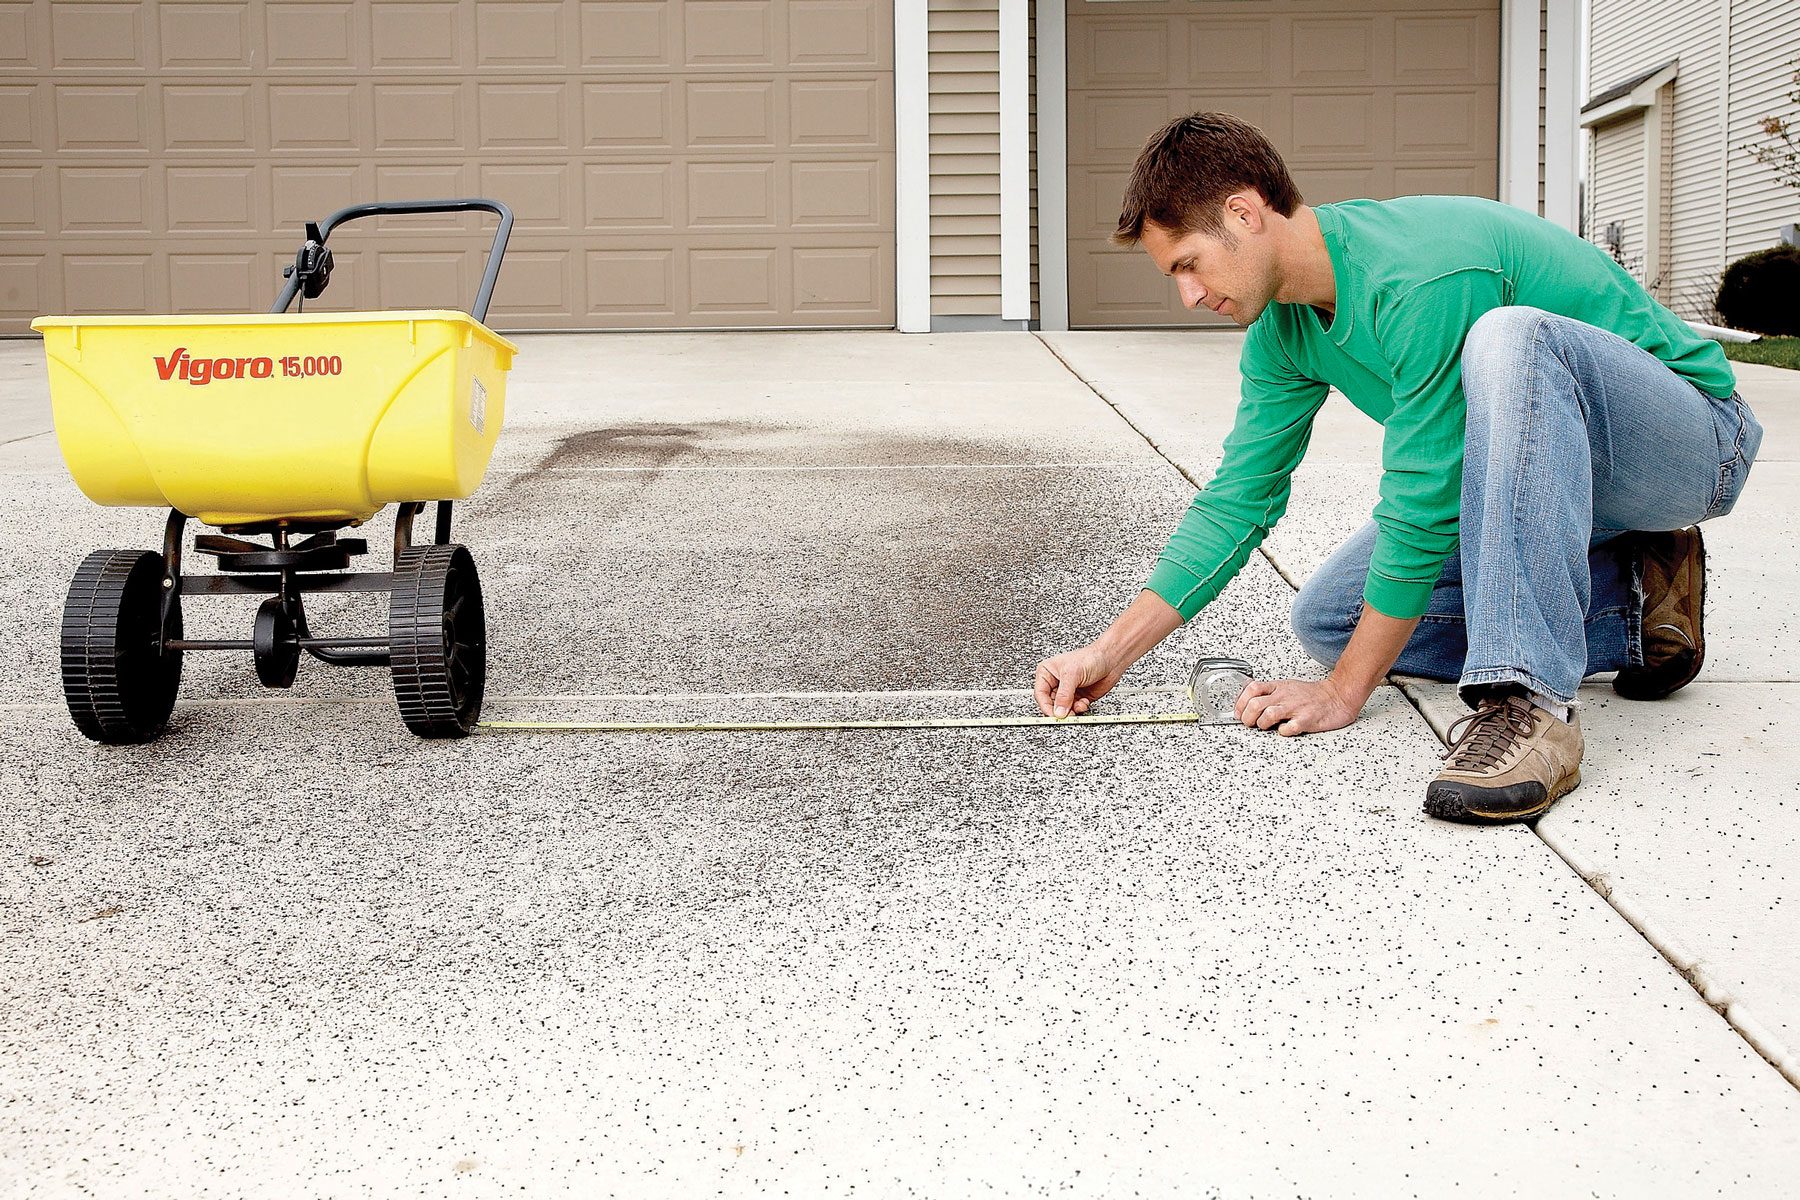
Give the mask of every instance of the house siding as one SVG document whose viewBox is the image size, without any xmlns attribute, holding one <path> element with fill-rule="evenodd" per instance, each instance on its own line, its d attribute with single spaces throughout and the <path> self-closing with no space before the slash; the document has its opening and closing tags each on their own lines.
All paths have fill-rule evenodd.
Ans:
<svg viewBox="0 0 1800 1200">
<path fill-rule="evenodd" d="M 1679 75 L 1663 95 L 1662 270 L 1642 281 L 1681 316 L 1707 316 L 1725 251 L 1718 213 L 1726 182 L 1725 158 L 1717 142 L 1725 105 L 1723 49 L 1727 8 L 1723 2 L 1698 9 L 1688 0 L 1593 0 L 1590 12 L 1590 94 L 1671 59 L 1679 59 Z M 1626 221 L 1626 258 L 1642 257 L 1644 210 L 1644 115 L 1595 130 L 1590 155 L 1588 237 L 1601 242 L 1608 222 Z"/>
<path fill-rule="evenodd" d="M 1000 157 L 999 8 L 997 0 L 928 0 L 931 315 L 999 317 L 1001 309 L 1000 248 Z"/>
<path fill-rule="evenodd" d="M 1764 143 L 1757 124 L 1764 115 L 1795 114 L 1787 94 L 1797 88 L 1793 78 L 1800 52 L 1800 23 L 1794 19 L 1793 0 L 1736 0 L 1730 6 L 1730 52 L 1732 64 L 1726 131 L 1724 262 L 1777 243 L 1779 226 L 1800 221 L 1800 190 L 1782 185 L 1773 169 L 1752 160 L 1747 147 Z"/>
<path fill-rule="evenodd" d="M 1758 123 L 1766 115 L 1791 112 L 1794 64 L 1800 56 L 1800 24 L 1793 21 L 1791 0 L 1723 0 L 1699 10 L 1675 0 L 1593 0 L 1590 16 L 1590 94 L 1662 62 L 1679 57 L 1679 75 L 1666 93 L 1663 190 L 1665 274 L 1659 296 L 1682 316 L 1708 320 L 1719 275 L 1730 260 L 1777 243 L 1779 226 L 1800 219 L 1800 191 L 1781 185 L 1774 171 L 1750 158 L 1749 147 L 1760 141 Z M 1610 220 L 1626 222 L 1624 258 L 1641 263 L 1645 181 L 1641 115 L 1594 131 L 1589 148 L 1587 235 L 1599 243 Z"/>
</svg>

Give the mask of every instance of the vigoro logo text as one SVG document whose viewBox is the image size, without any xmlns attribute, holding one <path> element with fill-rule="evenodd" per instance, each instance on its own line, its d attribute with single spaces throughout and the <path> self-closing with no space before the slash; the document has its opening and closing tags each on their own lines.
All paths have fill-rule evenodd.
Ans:
<svg viewBox="0 0 1800 1200">
<path fill-rule="evenodd" d="M 205 385 L 214 380 L 243 379 L 263 379 L 273 376 L 275 364 L 271 357 L 193 358 L 186 348 L 177 348 L 168 357 L 158 356 L 153 359 L 160 379 L 166 382 L 177 377 L 193 385 Z"/>
</svg>

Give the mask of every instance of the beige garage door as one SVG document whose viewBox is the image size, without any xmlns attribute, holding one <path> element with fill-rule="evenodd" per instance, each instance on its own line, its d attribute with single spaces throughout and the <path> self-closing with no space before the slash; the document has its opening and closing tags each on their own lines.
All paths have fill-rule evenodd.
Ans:
<svg viewBox="0 0 1800 1200">
<path fill-rule="evenodd" d="M 1230 112 L 1260 127 L 1283 153 L 1307 202 L 1426 193 L 1498 194 L 1499 9 L 1496 0 L 1404 0 L 1352 5 L 1315 0 L 1266 0 L 1254 4 L 1200 0 L 1148 3 L 1070 1 L 1068 8 L 1069 289 L 1072 325 L 1091 327 L 1198 323 L 1201 317 L 1182 310 L 1172 283 L 1158 274 L 1140 250 L 1122 251 L 1109 245 L 1131 164 L 1144 139 L 1170 117 L 1204 109 Z"/>
<path fill-rule="evenodd" d="M 894 182 L 891 0 L 609 0 L 585 3 L 512 0 L 256 0 L 245 3 L 0 3 L 0 332 L 20 332 L 37 313 L 256 311 L 268 307 L 304 222 L 356 201 L 484 194 L 511 204 L 519 219 L 490 319 L 501 328 L 739 327 L 894 323 Z M 465 305 L 479 279 L 479 222 L 471 217 L 348 226 L 333 242 L 340 268 L 321 306 L 366 308 Z"/>
</svg>

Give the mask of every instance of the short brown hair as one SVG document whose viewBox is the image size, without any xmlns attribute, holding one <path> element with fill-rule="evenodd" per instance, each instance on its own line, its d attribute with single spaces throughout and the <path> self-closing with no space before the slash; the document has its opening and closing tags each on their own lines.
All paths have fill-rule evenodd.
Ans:
<svg viewBox="0 0 1800 1200">
<path fill-rule="evenodd" d="M 1258 129 L 1226 113 L 1201 112 L 1173 119 L 1148 139 L 1137 159 L 1123 199 L 1122 209 L 1112 241 L 1124 247 L 1137 244 L 1147 221 L 1181 235 L 1199 230 L 1217 238 L 1226 232 L 1220 212 L 1228 195 L 1252 188 L 1279 214 L 1290 217 L 1302 199 L 1280 154 Z"/>
</svg>

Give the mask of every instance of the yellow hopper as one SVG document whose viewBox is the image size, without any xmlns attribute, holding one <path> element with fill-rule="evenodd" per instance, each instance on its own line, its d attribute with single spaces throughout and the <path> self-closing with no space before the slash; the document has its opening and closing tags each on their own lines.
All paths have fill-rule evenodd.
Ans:
<svg viewBox="0 0 1800 1200">
<path fill-rule="evenodd" d="M 57 437 L 71 474 L 86 496 L 102 505 L 172 507 L 213 526 L 234 526 L 283 520 L 361 522 L 389 503 L 467 498 L 481 481 L 503 421 L 505 380 L 516 346 L 460 311 L 415 311 L 186 317 L 43 317 L 32 323 L 44 336 Z"/>
</svg>

